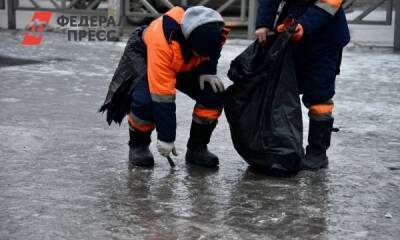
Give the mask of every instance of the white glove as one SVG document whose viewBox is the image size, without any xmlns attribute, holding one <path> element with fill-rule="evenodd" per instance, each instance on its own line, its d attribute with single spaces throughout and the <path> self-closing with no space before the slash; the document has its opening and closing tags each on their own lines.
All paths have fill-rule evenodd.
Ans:
<svg viewBox="0 0 400 240">
<path fill-rule="evenodd" d="M 170 142 L 170 143 L 159 140 L 157 140 L 157 147 L 159 154 L 165 157 L 168 157 L 170 154 L 171 153 L 175 156 L 177 156 L 176 148 L 175 147 L 174 142 Z"/>
<path fill-rule="evenodd" d="M 212 88 L 215 93 L 219 92 L 223 92 L 225 90 L 224 87 L 223 83 L 219 78 L 217 75 L 208 75 L 204 74 L 199 76 L 200 88 L 202 90 L 204 90 L 204 83 L 207 82 L 210 84 Z"/>
</svg>

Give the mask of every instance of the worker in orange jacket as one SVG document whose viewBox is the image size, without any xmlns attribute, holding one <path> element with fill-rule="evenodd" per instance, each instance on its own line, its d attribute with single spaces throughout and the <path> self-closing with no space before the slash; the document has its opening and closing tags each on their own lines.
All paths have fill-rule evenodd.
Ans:
<svg viewBox="0 0 400 240">
<path fill-rule="evenodd" d="M 175 101 L 177 89 L 186 94 L 197 102 L 194 108 L 189 140 L 187 144 L 186 163 L 209 167 L 216 167 L 219 163 L 218 156 L 208 151 L 207 145 L 223 108 L 223 95 L 224 87 L 222 82 L 216 74 L 217 70 L 217 64 L 223 44 L 226 39 L 227 31 L 224 27 L 224 21 L 220 14 L 214 10 L 201 6 L 197 6 L 186 9 L 179 7 L 174 7 L 160 17 L 152 21 L 150 25 L 140 32 L 138 40 L 128 41 L 127 49 L 144 43 L 146 50 L 146 72 L 135 87 L 132 93 L 132 99 L 131 110 L 128 116 L 128 122 L 130 127 L 129 156 L 130 163 L 137 166 L 154 166 L 154 157 L 149 149 L 152 130 L 157 129 L 157 148 L 160 154 L 166 157 L 172 154 L 177 155 L 174 142 L 176 137 L 176 108 Z"/>
</svg>

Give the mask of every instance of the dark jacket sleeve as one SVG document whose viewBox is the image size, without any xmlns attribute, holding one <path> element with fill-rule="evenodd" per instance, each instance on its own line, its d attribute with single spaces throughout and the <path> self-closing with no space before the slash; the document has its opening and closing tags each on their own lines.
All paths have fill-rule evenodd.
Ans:
<svg viewBox="0 0 400 240">
<path fill-rule="evenodd" d="M 309 34 L 313 33 L 319 29 L 331 20 L 333 17 L 332 15 L 318 7 L 314 5 L 309 7 L 308 8 L 304 15 L 302 16 L 298 19 L 298 23 L 302 25 L 304 29 L 305 34 Z"/>
<path fill-rule="evenodd" d="M 153 110 L 156 127 L 158 135 L 157 138 L 162 141 L 167 142 L 174 142 L 176 137 L 176 130 L 177 126 L 176 121 L 176 106 L 175 102 L 157 102 L 153 100 Z"/>
<path fill-rule="evenodd" d="M 277 13 L 277 11 L 282 0 L 258 0 L 258 5 L 256 23 L 256 29 L 263 27 L 267 27 L 271 30 L 273 30 Z"/>
<path fill-rule="evenodd" d="M 337 13 L 340 8 L 343 1 L 341 0 L 317 0 L 312 6 L 308 7 L 307 11 L 298 19 L 298 23 L 302 25 L 306 34 L 310 34 L 316 31 L 326 24 L 331 20 L 332 20 Z"/>
</svg>

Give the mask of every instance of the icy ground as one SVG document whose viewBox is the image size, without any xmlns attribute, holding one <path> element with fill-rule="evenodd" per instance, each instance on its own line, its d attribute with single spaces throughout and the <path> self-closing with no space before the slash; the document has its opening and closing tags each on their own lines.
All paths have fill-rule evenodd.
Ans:
<svg viewBox="0 0 400 240">
<path fill-rule="evenodd" d="M 183 161 L 194 101 L 180 94 L 177 101 L 178 122 L 177 145 L 179 157 L 174 158 L 179 168 L 171 172 L 166 160 L 160 157 L 151 145 L 156 158 L 156 165 L 153 170 L 127 169 L 128 138 L 127 125 L 109 127 L 97 110 L 104 99 L 107 87 L 124 47 L 124 43 L 74 43 L 66 41 L 66 35 L 47 33 L 41 47 L 24 47 L 19 45 L 22 32 L 4 32 L 0 33 L 0 185 L 0 240 L 28 239 L 32 240 L 83 239 L 325 239 L 400 239 L 400 57 L 389 50 L 349 47 L 345 50 L 341 76 L 337 79 L 336 124 L 342 130 L 334 135 L 329 153 L 331 162 L 329 169 L 314 173 L 304 172 L 293 178 L 273 178 L 252 173 L 233 149 L 226 120 L 222 118 L 209 148 L 220 156 L 221 165 L 218 171 L 210 171 L 198 168 L 187 168 Z M 224 47 L 219 72 L 227 85 L 226 73 L 231 59 L 244 49 L 248 41 L 232 40 Z M 35 64 L 15 66 L 4 56 L 43 61 Z M 304 119 L 307 127 L 306 113 Z"/>
</svg>

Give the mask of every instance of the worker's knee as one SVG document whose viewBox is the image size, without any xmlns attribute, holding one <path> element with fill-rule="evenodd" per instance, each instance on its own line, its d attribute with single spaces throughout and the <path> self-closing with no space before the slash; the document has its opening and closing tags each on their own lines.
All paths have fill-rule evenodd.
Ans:
<svg viewBox="0 0 400 240">
<path fill-rule="evenodd" d="M 196 104 L 194 108 L 193 115 L 193 120 L 201 124 L 210 124 L 216 122 L 219 118 L 221 114 L 223 109 L 222 105 L 220 106 L 213 107 L 207 106 L 201 105 L 203 104 Z"/>
<path fill-rule="evenodd" d="M 146 120 L 139 117 L 135 114 L 131 112 L 128 115 L 128 121 L 129 127 L 133 130 L 138 130 L 142 132 L 146 132 L 151 131 L 155 128 L 155 123 L 151 120 Z"/>
<path fill-rule="evenodd" d="M 195 98 L 197 103 L 198 104 L 208 108 L 216 108 L 218 109 L 223 107 L 223 94 L 220 92 L 215 93 L 213 90 L 209 89 L 206 88 L 205 90 L 201 92 L 201 94 Z"/>
<path fill-rule="evenodd" d="M 331 99 L 327 101 L 321 103 L 305 104 L 306 106 L 309 110 L 308 114 L 311 120 L 321 121 L 331 119 L 333 114 L 334 103 Z"/>
<path fill-rule="evenodd" d="M 305 79 L 300 82 L 300 87 L 303 94 L 302 101 L 306 104 L 308 103 L 314 105 L 320 103 L 324 103 L 328 101 L 334 97 L 335 93 L 335 77 L 334 72 L 329 73 L 331 74 L 327 74 L 318 76 L 317 74 L 313 76 L 309 76 Z"/>
</svg>

